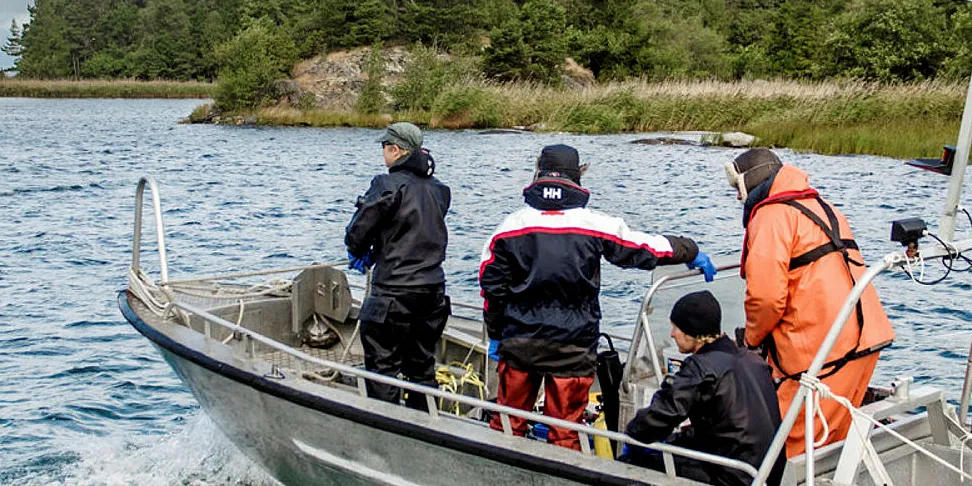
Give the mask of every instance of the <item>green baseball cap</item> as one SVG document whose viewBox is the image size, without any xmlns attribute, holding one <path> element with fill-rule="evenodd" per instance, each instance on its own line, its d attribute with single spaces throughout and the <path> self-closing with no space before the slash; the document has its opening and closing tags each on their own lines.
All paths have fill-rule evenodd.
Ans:
<svg viewBox="0 0 972 486">
<path fill-rule="evenodd" d="M 386 128 L 383 134 L 375 141 L 383 143 L 389 143 L 397 145 L 407 150 L 412 151 L 421 148 L 423 143 L 423 137 L 421 131 L 416 125 L 406 122 L 399 122 L 390 125 Z"/>
</svg>

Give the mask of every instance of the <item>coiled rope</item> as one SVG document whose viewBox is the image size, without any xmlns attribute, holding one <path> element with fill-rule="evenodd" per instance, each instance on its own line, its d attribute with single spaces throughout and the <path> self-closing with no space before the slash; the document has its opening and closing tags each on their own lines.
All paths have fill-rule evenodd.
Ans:
<svg viewBox="0 0 972 486">
<path fill-rule="evenodd" d="M 441 390 L 449 392 L 455 395 L 460 395 L 467 384 L 476 387 L 480 401 L 485 399 L 485 384 L 478 373 L 474 371 L 472 363 L 465 364 L 454 361 L 447 366 L 440 366 L 435 373 L 435 378 Z M 448 411 L 458 416 L 462 416 L 459 403 L 455 401 Z M 453 367 L 464 370 L 461 376 L 457 379 L 452 370 Z M 439 409 L 444 411 L 444 398 L 439 398 Z"/>
</svg>

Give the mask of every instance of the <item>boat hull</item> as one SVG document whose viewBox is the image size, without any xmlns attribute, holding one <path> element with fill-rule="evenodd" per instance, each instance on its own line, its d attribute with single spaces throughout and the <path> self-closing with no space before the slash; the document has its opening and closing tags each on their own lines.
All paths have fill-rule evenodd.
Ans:
<svg viewBox="0 0 972 486">
<path fill-rule="evenodd" d="M 461 419 L 439 418 L 328 387 L 311 385 L 304 380 L 280 379 L 254 371 L 247 363 L 234 363 L 222 345 L 205 340 L 189 329 L 146 324 L 130 306 L 125 295 L 118 297 L 123 313 L 137 330 L 147 337 L 195 396 L 207 414 L 230 441 L 277 479 L 287 485 L 455 485 L 475 481 L 481 484 L 571 485 L 576 484 L 694 484 L 686 481 L 667 478 L 663 474 L 576 453 L 534 441 L 498 435 L 481 424 Z"/>
</svg>

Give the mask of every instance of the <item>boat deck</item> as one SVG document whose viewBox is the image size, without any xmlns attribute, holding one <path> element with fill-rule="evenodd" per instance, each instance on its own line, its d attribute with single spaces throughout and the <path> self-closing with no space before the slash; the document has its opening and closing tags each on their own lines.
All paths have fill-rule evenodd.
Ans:
<svg viewBox="0 0 972 486">
<path fill-rule="evenodd" d="M 315 348 L 306 346 L 302 346 L 296 349 L 301 352 L 312 356 L 316 358 L 353 366 L 363 366 L 364 362 L 364 358 L 362 354 L 354 352 L 359 350 L 352 349 L 343 360 L 344 348 L 338 344 L 327 349 Z M 297 362 L 302 361 L 290 354 L 280 351 L 271 351 L 260 355 L 261 359 L 282 369 L 297 371 L 298 367 Z M 300 365 L 303 372 L 317 372 L 328 369 L 326 367 L 317 365 L 311 362 L 303 361 Z"/>
</svg>

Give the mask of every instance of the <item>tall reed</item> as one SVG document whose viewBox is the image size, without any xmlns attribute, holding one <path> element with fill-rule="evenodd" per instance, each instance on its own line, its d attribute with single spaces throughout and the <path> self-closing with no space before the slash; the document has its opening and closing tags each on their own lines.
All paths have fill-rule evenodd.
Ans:
<svg viewBox="0 0 972 486">
<path fill-rule="evenodd" d="M 392 121 L 406 120 L 438 128 L 527 128 L 532 130 L 590 133 L 693 131 L 743 131 L 759 137 L 759 144 L 832 154 L 861 153 L 902 157 L 937 156 L 942 145 L 955 143 L 967 89 L 965 84 L 934 81 L 892 85 L 853 81 L 838 82 L 756 81 L 685 81 L 649 82 L 638 80 L 571 89 L 524 83 L 505 84 L 473 79 L 451 85 L 437 93 L 431 109 L 368 115 L 351 112 L 266 108 L 257 112 L 257 123 L 312 126 L 381 126 Z"/>
<path fill-rule="evenodd" d="M 9 78 L 0 78 L 0 97 L 66 98 L 210 98 L 215 88 L 212 83 L 196 82 L 117 80 L 84 80 L 80 81 L 58 80 L 44 80 Z"/>
</svg>

